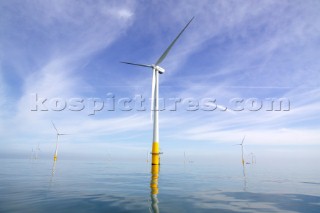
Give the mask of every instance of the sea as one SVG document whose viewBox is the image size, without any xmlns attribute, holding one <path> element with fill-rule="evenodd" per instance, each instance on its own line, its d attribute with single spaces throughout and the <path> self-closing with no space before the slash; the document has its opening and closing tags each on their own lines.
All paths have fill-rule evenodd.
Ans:
<svg viewBox="0 0 320 213">
<path fill-rule="evenodd" d="M 210 162 L 184 161 L 178 162 L 163 162 L 159 167 L 152 166 L 150 161 L 127 162 L 82 160 L 71 160 L 59 159 L 55 162 L 51 159 L 13 159 L 5 158 L 0 160 L 0 212 L 20 212 L 29 213 L 43 212 L 50 213 L 75 212 L 79 213 L 84 212 L 189 212 L 280 212 L 304 212 L 308 213 L 320 212 L 320 168 L 292 162 L 282 165 L 276 162 L 267 165 L 256 162 L 239 162 L 235 165 Z"/>
</svg>

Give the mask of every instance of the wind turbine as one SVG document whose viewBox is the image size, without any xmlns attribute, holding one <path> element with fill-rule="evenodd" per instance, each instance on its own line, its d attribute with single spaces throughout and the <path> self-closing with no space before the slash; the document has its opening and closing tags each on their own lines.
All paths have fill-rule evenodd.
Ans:
<svg viewBox="0 0 320 213">
<path fill-rule="evenodd" d="M 34 149 L 32 147 L 32 151 L 31 154 L 30 159 L 34 159 Z"/>
<path fill-rule="evenodd" d="M 40 150 L 39 143 L 36 149 L 36 154 L 35 159 L 38 159 L 38 153 Z"/>
<path fill-rule="evenodd" d="M 244 162 L 243 151 L 243 144 L 246 136 L 244 136 L 241 143 L 239 144 L 235 144 L 237 145 L 241 145 L 242 157 L 242 163 L 244 166 Z"/>
<path fill-rule="evenodd" d="M 193 17 L 180 32 L 163 53 L 156 62 L 155 64 L 145 64 L 126 62 L 122 61 L 121 63 L 138 66 L 144 67 L 151 68 L 153 73 L 152 82 L 151 104 L 151 118 L 153 115 L 153 135 L 152 156 L 152 165 L 159 165 L 160 163 L 160 158 L 159 137 L 158 111 L 159 102 L 158 98 L 159 94 L 159 74 L 163 74 L 166 70 L 158 65 L 164 60 L 171 49 L 182 34 L 192 21 L 195 18 Z"/>
<path fill-rule="evenodd" d="M 251 160 L 252 164 L 255 164 L 256 162 L 256 158 L 254 153 L 253 152 L 249 153 L 251 154 Z"/>
<path fill-rule="evenodd" d="M 54 161 L 58 160 L 57 159 L 58 146 L 59 136 L 64 135 L 69 135 L 67 134 L 63 134 L 59 133 L 59 132 L 54 123 L 52 122 L 54 121 L 51 121 L 53 126 L 56 131 L 57 135 L 56 133 L 57 137 L 56 144 L 56 147 L 54 155 Z"/>
<path fill-rule="evenodd" d="M 243 144 L 246 136 L 244 136 L 241 143 L 239 144 L 234 144 L 237 145 L 241 145 L 242 157 L 242 164 L 243 170 L 244 184 L 244 191 L 246 191 L 246 175 L 245 166 L 244 162 L 245 164 L 243 153 Z"/>
</svg>

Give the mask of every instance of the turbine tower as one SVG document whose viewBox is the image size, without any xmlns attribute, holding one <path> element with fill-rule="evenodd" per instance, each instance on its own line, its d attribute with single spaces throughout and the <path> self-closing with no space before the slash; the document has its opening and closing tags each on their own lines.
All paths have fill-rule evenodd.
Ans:
<svg viewBox="0 0 320 213">
<path fill-rule="evenodd" d="M 144 67 L 152 68 L 153 75 L 152 80 L 151 106 L 151 117 L 153 117 L 153 135 L 152 156 L 152 165 L 158 165 L 160 164 L 160 160 L 159 133 L 159 124 L 158 119 L 159 99 L 158 101 L 159 93 L 159 74 L 163 74 L 165 71 L 165 69 L 159 66 L 160 64 L 165 58 L 171 49 L 182 34 L 192 21 L 195 18 L 193 17 L 180 32 L 177 36 L 167 48 L 164 52 L 156 62 L 155 64 L 143 64 L 127 62 L 120 62 L 126 64 Z"/>
<path fill-rule="evenodd" d="M 67 134 L 63 134 L 59 133 L 59 132 L 56 127 L 54 123 L 52 122 L 54 121 L 51 121 L 53 126 L 56 131 L 57 138 L 56 141 L 56 147 L 54 155 L 54 161 L 58 160 L 57 159 L 58 148 L 59 136 L 64 135 L 69 135 Z"/>
</svg>

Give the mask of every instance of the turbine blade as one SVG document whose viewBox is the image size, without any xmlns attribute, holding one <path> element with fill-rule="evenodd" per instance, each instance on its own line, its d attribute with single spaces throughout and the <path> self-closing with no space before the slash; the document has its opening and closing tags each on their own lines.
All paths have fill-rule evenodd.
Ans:
<svg viewBox="0 0 320 213">
<path fill-rule="evenodd" d="M 240 145 L 243 145 L 243 143 L 245 139 L 246 136 L 244 136 Z"/>
<path fill-rule="evenodd" d="M 154 102 L 155 100 L 154 101 L 155 86 L 155 79 L 156 75 L 155 77 L 156 72 L 155 74 L 156 70 L 154 68 L 153 70 L 152 82 L 152 86 L 151 101 L 151 122 L 153 121 L 154 107 Z"/>
<path fill-rule="evenodd" d="M 52 122 L 54 121 L 51 121 L 54 128 L 58 134 L 59 134 L 59 133 L 54 123 Z"/>
<path fill-rule="evenodd" d="M 146 67 L 152 68 L 153 66 L 152 65 L 142 64 L 127 62 L 120 61 L 122 62 L 121 63 L 132 65 Z"/>
<path fill-rule="evenodd" d="M 193 16 L 190 21 L 187 24 L 181 31 L 178 35 L 172 42 L 165 51 L 160 57 L 155 64 L 156 66 L 160 64 L 165 58 L 175 43 L 179 38 L 188 26 L 192 21 L 194 18 Z"/>
</svg>

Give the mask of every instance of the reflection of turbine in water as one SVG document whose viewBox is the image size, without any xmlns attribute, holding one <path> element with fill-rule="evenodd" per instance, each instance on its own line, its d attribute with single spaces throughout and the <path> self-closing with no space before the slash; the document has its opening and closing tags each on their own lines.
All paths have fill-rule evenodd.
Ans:
<svg viewBox="0 0 320 213">
<path fill-rule="evenodd" d="M 246 178 L 245 163 L 243 151 L 243 144 L 246 136 L 244 136 L 241 143 L 240 144 L 236 144 L 236 145 L 240 145 L 241 147 L 241 151 L 242 155 L 241 155 L 243 171 L 244 183 L 244 190 L 246 190 Z"/>
<path fill-rule="evenodd" d="M 56 162 L 54 159 L 53 163 L 51 176 L 50 183 L 54 182 L 53 181 L 54 175 L 55 175 L 56 167 Z"/>
<path fill-rule="evenodd" d="M 56 143 L 56 147 L 54 155 L 54 161 L 58 160 L 57 159 L 58 145 L 59 140 L 59 136 L 64 135 L 69 135 L 67 134 L 63 134 L 59 133 L 59 132 L 53 122 L 52 123 L 52 124 L 55 130 L 56 130 L 57 136 Z"/>
<path fill-rule="evenodd" d="M 157 213 L 159 212 L 158 201 L 159 203 L 157 196 L 159 191 L 158 187 L 159 169 L 159 165 L 152 165 L 151 170 L 151 180 L 150 184 L 151 194 L 150 193 L 151 201 L 151 207 L 149 208 L 150 212 Z"/>
<path fill-rule="evenodd" d="M 56 167 L 56 161 L 53 162 L 52 171 L 52 178 L 54 176 Z"/>
<path fill-rule="evenodd" d="M 177 36 L 171 43 L 155 63 L 156 64 L 143 64 L 127 62 L 123 62 L 121 63 L 143 67 L 151 68 L 152 70 L 153 77 L 152 78 L 152 83 L 151 104 L 151 117 L 153 117 L 153 135 L 152 156 L 152 165 L 156 165 L 160 164 L 160 158 L 159 135 L 158 115 L 159 113 L 159 102 L 158 98 L 159 94 L 159 74 L 163 74 L 165 71 L 165 69 L 159 66 L 166 57 L 169 52 L 179 38 L 191 22 L 194 19 L 192 18 L 187 24 L 180 32 Z"/>
</svg>

